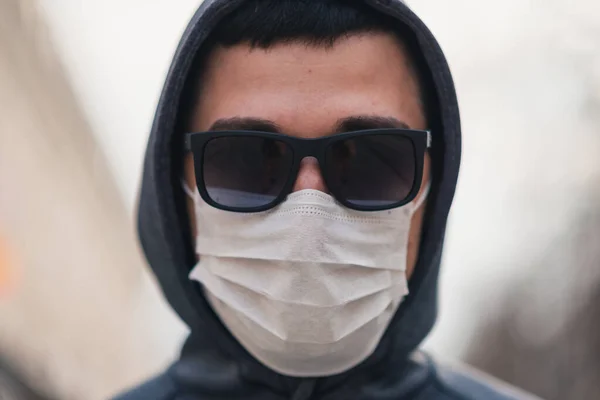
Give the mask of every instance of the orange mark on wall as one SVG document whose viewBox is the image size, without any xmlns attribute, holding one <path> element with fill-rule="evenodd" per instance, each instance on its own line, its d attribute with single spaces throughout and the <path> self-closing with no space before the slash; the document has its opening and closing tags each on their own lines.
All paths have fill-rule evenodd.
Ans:
<svg viewBox="0 0 600 400">
<path fill-rule="evenodd" d="M 0 236 L 0 297 L 8 292 L 15 282 L 15 270 L 14 259 L 11 253 L 7 242 L 4 237 Z"/>
</svg>

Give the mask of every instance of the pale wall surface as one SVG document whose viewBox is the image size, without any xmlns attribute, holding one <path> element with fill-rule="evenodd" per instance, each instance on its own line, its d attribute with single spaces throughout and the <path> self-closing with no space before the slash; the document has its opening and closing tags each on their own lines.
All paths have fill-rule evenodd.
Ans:
<svg viewBox="0 0 600 400">
<path fill-rule="evenodd" d="M 176 346 L 174 330 L 181 334 L 182 328 L 162 303 L 138 250 L 132 222 L 89 126 L 82 114 L 49 41 L 46 29 L 31 3 L 14 0 L 5 0 L 0 3 L 0 147 L 0 236 L 3 244 L 1 266 L 7 276 L 0 286 L 0 362 L 7 362 L 35 386 L 61 400 L 106 399 L 118 389 L 122 389 L 150 375 L 175 356 Z"/>
</svg>

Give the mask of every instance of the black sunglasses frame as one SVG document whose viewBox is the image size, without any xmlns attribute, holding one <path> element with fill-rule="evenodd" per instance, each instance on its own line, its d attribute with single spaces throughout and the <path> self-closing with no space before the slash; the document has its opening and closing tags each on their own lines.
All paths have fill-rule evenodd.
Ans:
<svg viewBox="0 0 600 400">
<path fill-rule="evenodd" d="M 299 138 L 277 133 L 266 132 L 233 130 L 229 131 L 214 131 L 187 133 L 185 137 L 185 150 L 192 152 L 197 187 L 202 198 L 207 204 L 222 210 L 243 213 L 253 213 L 265 211 L 273 208 L 284 201 L 291 192 L 298 175 L 302 159 L 306 157 L 314 157 L 318 162 L 324 181 L 334 198 L 345 207 L 359 211 L 382 211 L 400 207 L 412 201 L 419 192 L 422 181 L 425 154 L 432 141 L 430 131 L 389 128 L 354 131 L 317 138 Z M 413 145 L 415 164 L 415 175 L 413 185 L 408 195 L 400 201 L 386 206 L 360 206 L 347 201 L 337 193 L 326 168 L 327 149 L 332 145 L 338 142 L 358 137 L 372 135 L 388 135 L 399 136 L 409 139 Z M 236 207 L 226 206 L 213 201 L 208 193 L 204 180 L 204 165 L 203 161 L 206 145 L 213 139 L 225 137 L 255 137 L 272 139 L 286 144 L 291 152 L 292 156 L 292 163 L 287 176 L 287 180 L 278 196 L 271 202 L 262 206 L 254 207 Z"/>
</svg>

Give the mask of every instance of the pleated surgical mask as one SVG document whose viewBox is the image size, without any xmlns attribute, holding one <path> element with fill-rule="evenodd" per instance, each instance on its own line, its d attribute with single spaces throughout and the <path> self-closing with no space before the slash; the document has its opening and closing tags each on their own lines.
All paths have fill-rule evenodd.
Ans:
<svg viewBox="0 0 600 400">
<path fill-rule="evenodd" d="M 233 336 L 258 360 L 276 372 L 294 377 L 314 377 L 338 374 L 355 366 L 372 354 L 408 289 L 406 274 L 408 240 L 412 216 L 426 197 L 427 189 L 417 201 L 400 208 L 378 212 L 359 212 L 342 207 L 330 196 L 317 190 L 303 190 L 290 194 L 287 200 L 272 210 L 250 214 L 227 212 L 211 207 L 203 201 L 197 191 L 186 189 L 194 201 L 197 228 L 196 247 L 199 261 L 190 274 L 190 278 L 203 284 L 209 303 Z"/>
</svg>

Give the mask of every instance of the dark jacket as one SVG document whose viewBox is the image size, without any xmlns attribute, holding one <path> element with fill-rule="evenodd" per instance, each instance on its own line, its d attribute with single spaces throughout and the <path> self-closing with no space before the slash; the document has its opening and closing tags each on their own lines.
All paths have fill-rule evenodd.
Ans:
<svg viewBox="0 0 600 400">
<path fill-rule="evenodd" d="M 191 330 L 180 357 L 164 374 L 117 398 L 121 400 L 221 400 L 229 399 L 292 400 L 322 399 L 329 400 L 476 399 L 480 400 L 519 399 L 524 397 L 463 373 L 441 368 L 416 349 L 429 332 L 436 320 L 437 283 L 447 217 L 454 194 L 460 162 L 461 135 L 458 105 L 450 71 L 440 47 L 428 29 L 402 2 L 395 0 L 364 0 L 372 7 L 395 18 L 412 32 L 414 41 L 430 82 L 434 105 L 431 117 L 432 129 L 435 144 L 432 150 L 433 168 L 432 187 L 428 202 L 418 263 L 409 284 L 410 293 L 401 305 L 374 353 L 360 365 L 340 375 L 320 378 L 292 378 L 278 374 L 259 363 L 238 343 L 221 323 L 205 300 L 198 284 L 189 279 L 188 275 L 195 262 L 194 250 L 191 244 L 183 191 L 180 186 L 181 166 L 181 136 L 178 128 L 181 117 L 178 106 L 189 87 L 192 67 L 203 42 L 219 20 L 247 0 L 206 0 L 193 17 L 182 38 L 168 74 L 157 110 L 147 149 L 139 207 L 139 233 L 144 251 L 168 301 Z"/>
</svg>

